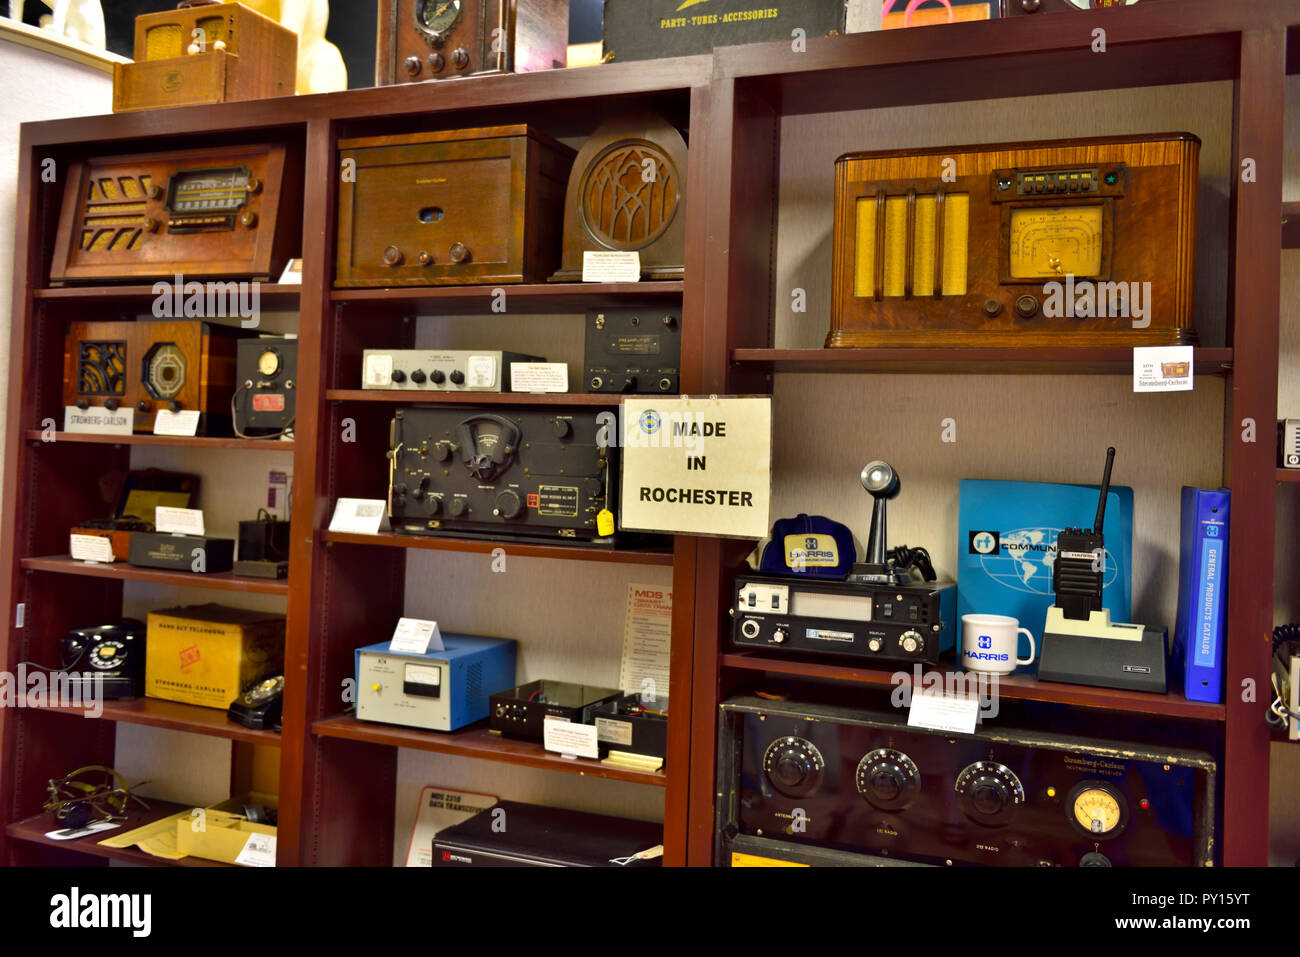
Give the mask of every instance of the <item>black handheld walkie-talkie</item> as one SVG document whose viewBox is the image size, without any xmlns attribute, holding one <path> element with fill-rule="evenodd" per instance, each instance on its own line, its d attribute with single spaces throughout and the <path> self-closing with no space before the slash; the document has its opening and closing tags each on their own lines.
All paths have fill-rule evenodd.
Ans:
<svg viewBox="0 0 1300 957">
<path fill-rule="evenodd" d="M 1092 611 L 1100 611 L 1102 607 L 1103 576 L 1105 569 L 1105 549 L 1102 531 L 1106 504 L 1115 452 L 1115 447 L 1109 447 L 1094 525 L 1093 529 L 1068 527 L 1059 533 L 1053 571 L 1053 583 L 1056 604 L 1067 619 L 1088 620 Z"/>
</svg>

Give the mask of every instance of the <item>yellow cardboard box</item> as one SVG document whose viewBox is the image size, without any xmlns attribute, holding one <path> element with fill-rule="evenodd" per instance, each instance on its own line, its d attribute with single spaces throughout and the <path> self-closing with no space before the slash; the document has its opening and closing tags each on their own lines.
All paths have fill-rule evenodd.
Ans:
<svg viewBox="0 0 1300 957">
<path fill-rule="evenodd" d="M 284 615 L 240 609 L 212 603 L 150 611 L 147 622 L 145 694 L 151 697 L 225 709 L 253 682 L 282 672 L 285 626 Z"/>
<path fill-rule="evenodd" d="M 208 808 L 202 815 L 177 821 L 177 850 L 183 854 L 231 864 L 240 863 L 274 867 L 276 827 L 252 823 L 241 815 Z M 250 838 L 261 835 L 250 844 Z"/>
</svg>

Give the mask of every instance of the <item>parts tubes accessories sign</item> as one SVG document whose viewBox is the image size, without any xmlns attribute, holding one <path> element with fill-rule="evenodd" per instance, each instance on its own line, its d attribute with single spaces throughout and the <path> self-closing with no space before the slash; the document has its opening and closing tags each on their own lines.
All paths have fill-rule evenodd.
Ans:
<svg viewBox="0 0 1300 957">
<path fill-rule="evenodd" d="M 760 539 L 767 535 L 771 479 L 771 398 L 650 398 L 623 401 L 621 428 L 623 466 L 621 524 L 625 529 Z"/>
</svg>

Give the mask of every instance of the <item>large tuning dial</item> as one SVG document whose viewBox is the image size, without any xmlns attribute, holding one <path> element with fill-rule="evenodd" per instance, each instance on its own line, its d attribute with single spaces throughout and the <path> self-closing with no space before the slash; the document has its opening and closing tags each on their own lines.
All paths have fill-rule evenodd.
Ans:
<svg viewBox="0 0 1300 957">
<path fill-rule="evenodd" d="M 774 789 L 785 796 L 794 798 L 807 796 L 817 792 L 824 777 L 825 763 L 820 751 L 808 740 L 794 736 L 786 736 L 772 742 L 767 748 L 763 757 L 763 770 Z"/>
<path fill-rule="evenodd" d="M 987 826 L 1001 826 L 1009 823 L 1017 808 L 1025 802 L 1025 791 L 1019 779 L 1008 767 L 998 763 L 982 761 L 968 765 L 957 778 L 955 787 L 962 810 L 972 821 Z"/>
<path fill-rule="evenodd" d="M 856 784 L 859 794 L 871 805 L 882 810 L 894 811 L 904 809 L 913 803 L 920 791 L 920 775 L 914 760 L 899 750 L 882 748 L 871 751 L 862 758 L 857 767 Z"/>
</svg>

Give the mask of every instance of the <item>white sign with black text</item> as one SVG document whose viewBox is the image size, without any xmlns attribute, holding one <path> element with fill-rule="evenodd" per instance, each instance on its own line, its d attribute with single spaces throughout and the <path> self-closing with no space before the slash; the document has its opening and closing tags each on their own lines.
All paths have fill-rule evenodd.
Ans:
<svg viewBox="0 0 1300 957">
<path fill-rule="evenodd" d="M 625 398 L 621 408 L 622 481 L 620 526 L 626 529 L 759 539 L 768 535 L 771 482 L 772 405 L 770 397 L 718 398 L 644 398 Z"/>
</svg>

